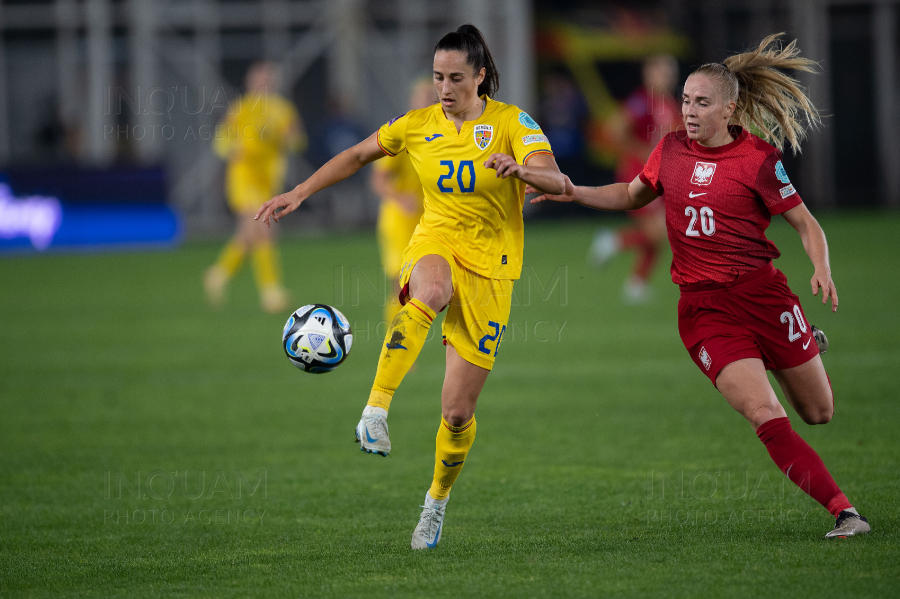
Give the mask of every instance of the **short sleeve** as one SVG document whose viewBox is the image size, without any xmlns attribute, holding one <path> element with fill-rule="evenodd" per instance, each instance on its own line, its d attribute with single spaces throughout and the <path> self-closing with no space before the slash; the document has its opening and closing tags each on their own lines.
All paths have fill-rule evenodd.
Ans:
<svg viewBox="0 0 900 599">
<path fill-rule="evenodd" d="M 640 180 L 647 186 L 654 190 L 658 196 L 664 193 L 663 185 L 660 180 L 661 160 L 663 147 L 668 136 L 665 136 L 657 145 L 646 162 L 642 171 L 639 175 Z"/>
<path fill-rule="evenodd" d="M 408 121 L 407 112 L 401 115 L 392 119 L 378 130 L 376 137 L 379 145 L 384 152 L 389 156 L 395 156 L 405 149 L 406 145 L 406 137 Z"/>
<path fill-rule="evenodd" d="M 776 150 L 768 155 L 761 166 L 756 178 L 755 190 L 763 201 L 770 214 L 775 215 L 780 214 L 802 203 L 802 200 L 794 187 L 791 183 L 783 165 L 781 153 Z"/>
<path fill-rule="evenodd" d="M 510 119 L 509 131 L 510 139 L 516 161 L 524 166 L 531 157 L 542 154 L 549 155 L 553 154 L 549 140 L 538 125 L 525 111 L 514 111 Z"/>
</svg>

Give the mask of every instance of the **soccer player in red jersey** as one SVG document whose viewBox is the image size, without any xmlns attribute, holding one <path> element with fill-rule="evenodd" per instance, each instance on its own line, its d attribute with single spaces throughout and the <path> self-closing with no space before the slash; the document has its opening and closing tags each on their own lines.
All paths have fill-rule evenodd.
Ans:
<svg viewBox="0 0 900 599">
<path fill-rule="evenodd" d="M 825 235 L 791 183 L 780 159 L 785 140 L 796 150 L 806 131 L 799 121 L 801 114 L 811 126 L 819 122 L 819 114 L 795 81 L 777 69 L 812 71 L 814 62 L 800 57 L 794 41 L 782 49 L 777 44 L 780 35 L 768 36 L 756 50 L 698 67 L 686 80 L 681 101 L 685 130 L 669 134 L 657 145 L 640 175 L 632 181 L 595 188 L 576 187 L 567 179 L 563 195 L 544 194 L 531 201 L 570 201 L 601 210 L 635 210 L 664 195 L 667 232 L 673 253 L 672 278 L 682 288 L 678 309 L 680 335 L 693 360 L 735 410 L 748 420 L 778 467 L 797 485 L 825 507 L 837 520 L 827 538 L 846 537 L 869 532 L 869 525 L 841 491 L 814 450 L 793 429 L 765 374 L 770 369 L 792 407 L 806 424 L 824 424 L 832 419 L 834 408 L 833 392 L 817 348 L 817 339 L 784 275 L 771 264 L 781 253 L 764 235 L 772 215 L 782 215 L 797 231 L 814 268 L 811 284 L 813 296 L 822 291 L 822 304 L 830 298 L 832 311 L 838 308 L 838 298 L 831 274 Z M 747 131 L 751 126 L 774 145 Z"/>
</svg>

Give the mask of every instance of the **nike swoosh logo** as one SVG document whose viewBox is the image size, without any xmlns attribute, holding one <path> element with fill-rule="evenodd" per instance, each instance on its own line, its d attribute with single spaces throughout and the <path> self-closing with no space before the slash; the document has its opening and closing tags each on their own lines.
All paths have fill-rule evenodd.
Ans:
<svg viewBox="0 0 900 599">
<path fill-rule="evenodd" d="M 371 437 L 368 431 L 367 427 L 365 427 L 365 432 L 367 440 L 369 443 L 373 443 L 377 442 L 378 439 L 374 438 Z"/>
<path fill-rule="evenodd" d="M 464 461 L 461 461 L 449 463 L 445 460 L 441 460 L 445 467 L 454 467 L 464 463 Z"/>
<path fill-rule="evenodd" d="M 426 546 L 429 548 L 433 548 L 437 546 L 438 540 L 442 526 L 442 522 L 436 534 L 435 535 L 433 542 L 426 542 Z"/>
<path fill-rule="evenodd" d="M 809 345 L 812 339 L 811 337 L 810 339 L 808 339 L 806 343 L 803 346 L 804 351 Z"/>
<path fill-rule="evenodd" d="M 690 198 L 693 198 L 698 197 L 704 195 L 705 195 L 709 192 L 696 193 L 696 195 L 694 192 L 690 192 L 689 195 Z"/>
<path fill-rule="evenodd" d="M 432 141 L 437 138 L 442 137 L 443 137 L 443 134 L 437 133 L 439 134 L 435 134 L 429 137 L 425 137 L 426 142 L 428 142 Z"/>
<path fill-rule="evenodd" d="M 789 475 L 792 468 L 794 464 L 792 463 L 789 467 L 785 473 L 786 476 L 789 480 Z"/>
</svg>

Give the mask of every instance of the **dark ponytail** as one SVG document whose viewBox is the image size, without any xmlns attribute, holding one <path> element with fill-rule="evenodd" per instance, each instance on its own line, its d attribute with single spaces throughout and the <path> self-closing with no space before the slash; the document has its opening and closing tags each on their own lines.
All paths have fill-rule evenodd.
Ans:
<svg viewBox="0 0 900 599">
<path fill-rule="evenodd" d="M 481 68 L 485 68 L 485 76 L 477 91 L 479 96 L 485 95 L 492 98 L 499 88 L 499 75 L 490 51 L 482 34 L 474 25 L 464 24 L 455 31 L 447 34 L 438 41 L 434 49 L 435 54 L 438 50 L 449 51 L 458 51 L 465 54 L 467 64 L 473 67 L 476 77 Z"/>
</svg>

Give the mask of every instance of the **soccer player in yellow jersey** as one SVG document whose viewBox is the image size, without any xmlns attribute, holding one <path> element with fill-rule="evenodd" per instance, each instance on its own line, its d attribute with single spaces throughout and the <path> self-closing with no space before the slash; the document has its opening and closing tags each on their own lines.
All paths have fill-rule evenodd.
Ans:
<svg viewBox="0 0 900 599">
<path fill-rule="evenodd" d="M 274 236 L 270 230 L 256 226 L 253 217 L 260 203 L 282 190 L 287 163 L 286 152 L 305 150 L 307 140 L 299 115 L 290 101 L 273 92 L 279 85 L 277 68 L 272 63 L 262 62 L 251 66 L 246 78 L 247 92 L 232 106 L 214 141 L 214 151 L 227 162 L 226 175 L 226 193 L 230 209 L 238 216 L 236 232 L 221 253 L 216 263 L 205 272 L 204 287 L 209 301 L 215 308 L 222 304 L 228 282 L 240 268 L 247 252 L 252 252 L 254 271 L 262 308 L 268 313 L 278 313 L 287 308 L 287 295 L 282 284 L 281 270 L 274 244 Z"/>
<path fill-rule="evenodd" d="M 403 252 L 408 245 L 424 211 L 424 190 L 407 151 L 394 157 L 380 160 L 375 163 L 370 182 L 373 189 L 381 198 L 377 229 L 383 269 L 392 282 L 394 290 L 385 307 L 385 323 L 389 325 L 401 307 L 397 300 L 400 290 L 399 281 Z M 410 109 L 415 110 L 434 105 L 437 101 L 434 85 L 430 79 L 422 79 L 413 85 L 410 95 Z"/>
<path fill-rule="evenodd" d="M 465 25 L 444 36 L 434 47 L 433 77 L 440 104 L 396 117 L 363 142 L 339 154 L 291 192 L 270 199 L 258 211 L 257 218 L 277 220 L 296 209 L 308 196 L 349 176 L 375 159 L 407 152 L 418 174 L 425 193 L 425 212 L 403 256 L 401 278 L 403 307 L 393 320 L 386 335 L 369 400 L 355 433 L 363 451 L 385 455 L 391 450 L 386 420 L 393 394 L 418 355 L 437 312 L 447 309 L 442 328 L 446 348 L 446 372 L 441 397 L 442 419 L 437 433 L 434 477 L 410 544 L 415 549 L 435 548 L 439 542 L 449 493 L 473 443 L 476 430 L 474 415 L 477 400 L 493 364 L 509 318 L 513 281 L 521 275 L 524 238 L 522 211 L 526 183 L 540 190 L 563 190 L 565 181 L 556 164 L 546 137 L 529 115 L 516 107 L 492 100 L 500 82 L 494 62 L 479 29 Z"/>
</svg>

